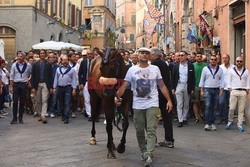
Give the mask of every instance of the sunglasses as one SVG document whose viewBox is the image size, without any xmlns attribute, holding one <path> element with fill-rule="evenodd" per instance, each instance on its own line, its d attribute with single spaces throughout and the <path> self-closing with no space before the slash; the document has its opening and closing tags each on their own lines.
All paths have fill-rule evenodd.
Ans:
<svg viewBox="0 0 250 167">
<path fill-rule="evenodd" d="M 242 63 L 244 61 L 237 60 L 236 62 L 238 63 Z"/>
<path fill-rule="evenodd" d="M 186 55 L 184 54 L 180 54 L 181 55 L 178 55 L 182 57 Z"/>
<path fill-rule="evenodd" d="M 218 59 L 209 59 L 212 61 L 216 61 Z"/>
</svg>

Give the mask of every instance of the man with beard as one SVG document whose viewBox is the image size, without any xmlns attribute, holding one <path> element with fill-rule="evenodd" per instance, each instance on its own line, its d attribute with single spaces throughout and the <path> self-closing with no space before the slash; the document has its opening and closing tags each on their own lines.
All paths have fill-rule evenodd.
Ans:
<svg viewBox="0 0 250 167">
<path fill-rule="evenodd" d="M 237 103 L 238 105 L 238 121 L 237 126 L 239 131 L 242 132 L 244 131 L 243 125 L 244 115 L 244 110 L 246 102 L 247 95 L 249 92 L 250 85 L 249 84 L 249 73 L 247 69 L 243 67 L 244 61 L 243 62 L 243 57 L 237 57 L 236 60 L 236 67 L 235 67 L 229 71 L 228 78 L 228 87 L 230 94 L 230 103 L 229 116 L 228 122 L 226 126 L 226 129 L 230 129 L 232 125 L 233 122 L 234 112 L 236 108 Z"/>
<path fill-rule="evenodd" d="M 64 54 L 61 58 L 61 60 L 62 66 L 57 68 L 57 69 L 54 80 L 53 88 L 53 93 L 55 94 L 57 89 L 57 93 L 59 101 L 60 108 L 62 115 L 62 122 L 63 120 L 65 124 L 68 124 L 69 122 L 70 105 L 71 101 L 71 96 L 74 96 L 76 93 L 76 89 L 77 85 L 76 80 L 76 73 L 74 69 L 75 68 L 70 67 L 69 64 L 69 60 L 67 56 L 65 55 Z"/>
<path fill-rule="evenodd" d="M 152 167 L 152 161 L 153 151 L 155 147 L 156 143 L 156 130 L 158 122 L 158 118 L 156 116 L 159 109 L 159 102 L 157 86 L 160 88 L 162 93 L 167 100 L 166 110 L 172 111 L 172 103 L 169 94 L 169 92 L 163 81 L 159 68 L 156 66 L 148 64 L 150 54 L 150 50 L 147 48 L 139 48 L 139 66 L 132 66 L 128 71 L 125 77 L 124 81 L 122 85 L 117 92 L 117 97 L 114 99 L 117 106 L 120 106 L 122 102 L 122 98 L 121 97 L 130 84 L 133 91 L 134 124 L 135 126 L 137 139 L 142 156 L 141 160 L 146 160 L 145 167 Z M 147 136 L 147 141 L 145 138 L 145 129 Z"/>
<path fill-rule="evenodd" d="M 215 123 L 215 119 L 217 108 L 217 104 L 219 99 L 220 98 L 218 97 L 223 95 L 224 87 L 224 78 L 223 71 L 217 64 L 217 59 L 215 55 L 211 55 L 210 60 L 210 64 L 203 68 L 200 81 L 199 86 L 201 90 L 200 95 L 205 97 L 205 114 L 206 124 L 204 128 L 204 130 L 208 131 L 213 130 L 213 131 L 217 130 Z"/>
</svg>

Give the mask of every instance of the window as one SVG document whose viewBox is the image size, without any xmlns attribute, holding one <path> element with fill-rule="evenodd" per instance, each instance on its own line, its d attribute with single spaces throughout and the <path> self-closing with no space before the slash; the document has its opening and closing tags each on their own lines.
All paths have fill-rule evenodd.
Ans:
<svg viewBox="0 0 250 167">
<path fill-rule="evenodd" d="M 130 41 L 134 41 L 134 34 L 130 34 Z"/>
<path fill-rule="evenodd" d="M 11 0 L 0 0 L 0 5 L 10 5 L 11 4 Z"/>
<path fill-rule="evenodd" d="M 91 23 L 91 19 L 85 19 L 85 25 L 87 25 L 86 31 L 87 30 L 91 30 L 92 28 Z"/>
<path fill-rule="evenodd" d="M 15 30 L 9 27 L 2 26 L 1 28 L 0 26 L 0 34 L 5 34 L 14 35 L 15 34 Z"/>
<path fill-rule="evenodd" d="M 71 18 L 72 14 L 72 5 L 69 1 L 68 6 L 68 25 L 71 26 L 72 26 L 72 16 Z"/>
<path fill-rule="evenodd" d="M 132 15 L 131 20 L 133 26 L 137 25 L 136 24 L 136 16 L 134 15 Z"/>
<path fill-rule="evenodd" d="M 57 14 L 57 0 L 53 0 L 52 3 L 52 16 L 56 16 Z"/>
<path fill-rule="evenodd" d="M 85 0 L 85 6 L 93 6 L 93 0 Z"/>
<path fill-rule="evenodd" d="M 63 21 L 66 21 L 64 20 L 65 18 L 65 0 L 61 0 L 60 3 L 61 1 L 60 6 L 60 16 Z"/>
</svg>

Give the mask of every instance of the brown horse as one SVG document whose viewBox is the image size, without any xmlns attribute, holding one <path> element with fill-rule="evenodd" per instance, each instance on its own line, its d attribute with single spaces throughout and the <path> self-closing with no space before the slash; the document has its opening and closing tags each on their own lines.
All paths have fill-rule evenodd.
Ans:
<svg viewBox="0 0 250 167">
<path fill-rule="evenodd" d="M 113 138 L 112 131 L 113 127 L 112 123 L 114 119 L 116 106 L 114 102 L 114 98 L 116 94 L 117 89 L 122 85 L 122 82 L 125 76 L 127 71 L 127 67 L 126 67 L 123 59 L 118 50 L 108 47 L 104 53 L 98 51 L 100 56 L 96 57 L 91 63 L 88 80 L 88 86 L 90 95 L 90 99 L 92 120 L 92 127 L 90 143 L 92 145 L 96 145 L 96 140 L 95 136 L 96 132 L 95 127 L 95 120 L 98 118 L 102 103 L 105 111 L 105 115 L 107 124 L 106 125 L 106 129 L 108 137 L 107 147 L 108 149 L 108 153 L 107 158 L 112 158 L 112 159 L 116 158 L 115 153 L 114 155 L 115 146 L 113 142 Z M 128 89 L 122 98 L 124 99 L 122 104 L 121 109 L 123 116 L 122 130 L 123 132 L 122 137 L 120 143 L 117 148 L 118 153 L 125 153 L 126 133 L 129 125 L 128 120 L 128 110 L 130 105 L 130 101 L 131 95 Z"/>
</svg>

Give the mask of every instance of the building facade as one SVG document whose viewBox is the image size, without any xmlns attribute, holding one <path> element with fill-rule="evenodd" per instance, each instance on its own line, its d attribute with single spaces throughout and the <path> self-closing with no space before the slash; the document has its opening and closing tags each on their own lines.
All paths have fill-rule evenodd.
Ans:
<svg viewBox="0 0 250 167">
<path fill-rule="evenodd" d="M 82 34 L 83 39 L 82 43 L 84 47 L 97 47 L 101 49 L 102 49 L 108 46 L 115 46 L 116 35 L 115 34 L 115 10 L 116 4 L 115 0 L 86 0 L 84 1 L 83 2 L 83 9 L 82 22 L 83 36 Z"/>
<path fill-rule="evenodd" d="M 56 41 L 70 42 L 76 44 L 81 44 L 81 34 L 78 30 L 81 23 L 81 0 L 24 0 L 2 0 L 0 4 L 0 38 L 4 40 L 5 46 L 5 56 L 6 60 L 10 61 L 14 59 L 16 55 L 16 52 L 20 50 L 25 51 L 31 50 L 32 45 L 45 41 L 53 40 Z"/>
<path fill-rule="evenodd" d="M 135 35 L 136 33 L 136 0 L 116 0 L 116 41 L 117 47 L 124 49 L 136 49 Z"/>
</svg>

